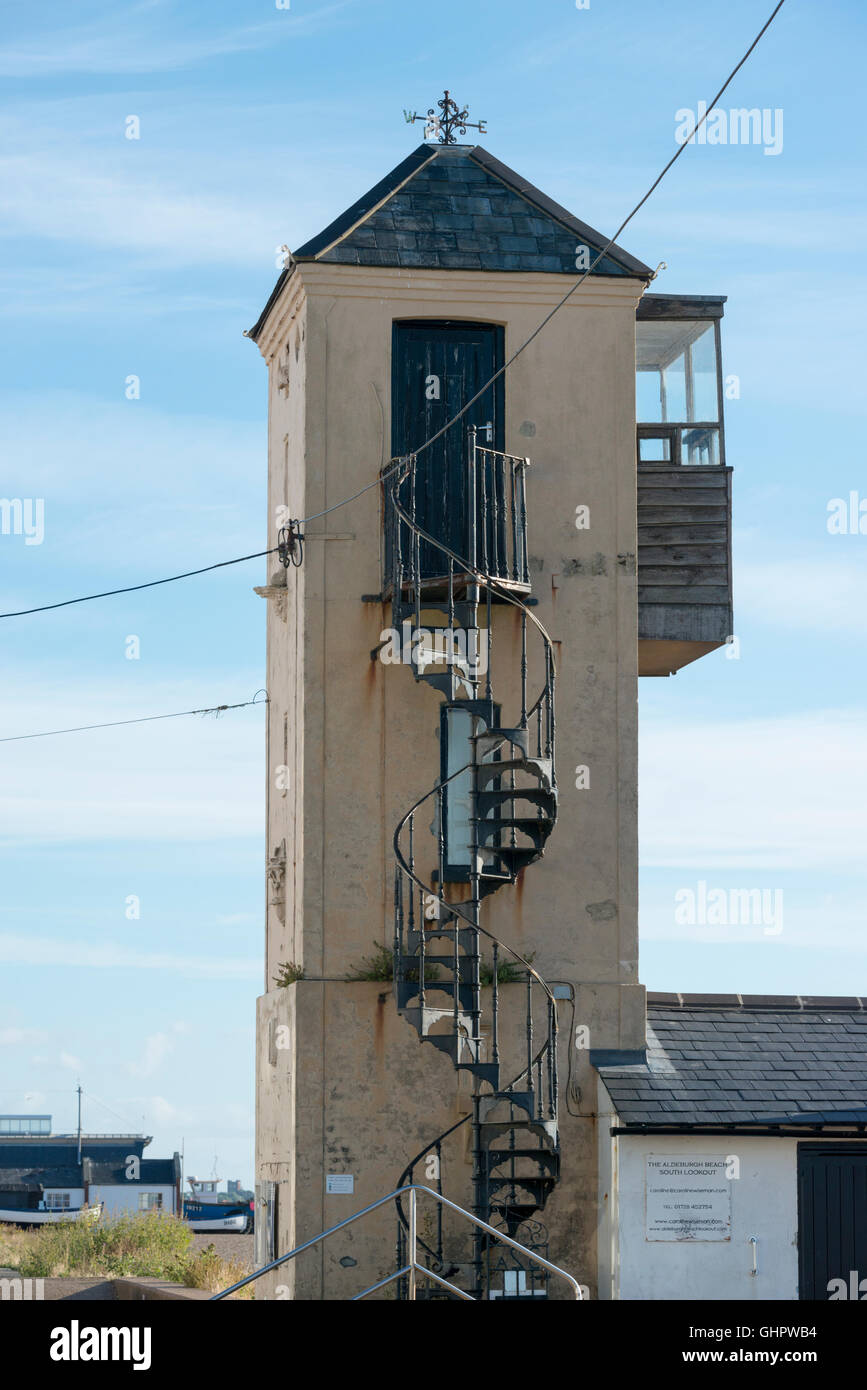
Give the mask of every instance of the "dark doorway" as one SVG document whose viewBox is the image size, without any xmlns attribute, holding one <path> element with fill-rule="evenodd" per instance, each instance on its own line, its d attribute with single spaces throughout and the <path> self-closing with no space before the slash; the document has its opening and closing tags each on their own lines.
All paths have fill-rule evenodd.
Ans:
<svg viewBox="0 0 867 1390">
<path fill-rule="evenodd" d="M 799 1298 L 805 1300 L 827 1301 L 833 1295 L 838 1298 L 867 1298 L 867 1147 L 842 1145 L 798 1146 L 799 1254 Z M 858 1290 L 863 1279 L 864 1289 Z"/>
<path fill-rule="evenodd" d="M 393 330 L 392 390 L 392 455 L 410 454 L 435 433 L 488 382 L 503 363 L 504 335 L 503 327 L 437 320 L 395 322 Z M 504 449 L 504 381 L 502 375 L 446 434 L 419 457 L 416 483 L 415 514 L 420 527 L 443 541 L 460 556 L 467 556 L 469 508 L 467 430 L 472 425 L 478 426 L 478 443 L 497 450 Z M 444 557 L 429 544 L 421 544 L 421 574 L 425 578 L 444 574 Z"/>
</svg>

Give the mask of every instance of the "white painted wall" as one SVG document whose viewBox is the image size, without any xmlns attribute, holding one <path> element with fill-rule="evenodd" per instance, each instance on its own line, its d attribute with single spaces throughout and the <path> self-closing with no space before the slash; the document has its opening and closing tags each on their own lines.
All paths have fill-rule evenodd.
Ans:
<svg viewBox="0 0 867 1390">
<path fill-rule="evenodd" d="M 796 1300 L 798 1296 L 797 1206 L 797 1140 L 785 1138 L 752 1138 L 741 1135 L 714 1137 L 621 1136 L 607 1137 L 613 1151 L 608 1165 L 609 1187 L 601 1193 L 600 1297 L 628 1300 Z M 650 1154 L 685 1158 L 735 1155 L 739 1160 L 739 1176 L 731 1180 L 731 1232 L 729 1240 L 647 1241 L 646 1236 L 646 1159 Z M 757 1276 L 751 1276 L 753 1258 L 749 1236 L 758 1237 Z M 610 1116 L 600 1120 L 600 1142 L 608 1133 Z"/>
<path fill-rule="evenodd" d="M 46 1187 L 43 1190 L 46 1201 L 45 1202 L 46 1208 L 49 1204 L 49 1197 L 55 1194 L 69 1193 L 69 1203 L 69 1207 L 73 1209 L 81 1207 L 84 1202 L 84 1188 L 57 1187 L 53 1188 Z"/>
<path fill-rule="evenodd" d="M 125 1183 L 118 1185 L 90 1185 L 90 1204 L 95 1205 L 104 1200 L 107 1214 L 114 1215 L 126 1212 L 135 1213 L 139 1212 L 139 1192 L 161 1192 L 163 1197 L 162 1211 L 174 1213 L 175 1202 L 173 1185 L 142 1183 Z"/>
</svg>

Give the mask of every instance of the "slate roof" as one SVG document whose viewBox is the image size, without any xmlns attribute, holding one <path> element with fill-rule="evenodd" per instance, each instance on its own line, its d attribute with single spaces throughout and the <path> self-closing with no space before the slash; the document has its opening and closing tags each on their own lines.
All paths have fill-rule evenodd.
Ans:
<svg viewBox="0 0 867 1390">
<path fill-rule="evenodd" d="M 579 244 L 589 246 L 592 257 L 607 243 L 607 237 L 590 227 L 479 146 L 452 146 L 423 144 L 333 222 L 294 252 L 292 261 L 417 268 L 550 272 L 576 275 L 576 251 Z M 621 276 L 650 280 L 651 269 L 615 245 L 592 273 L 598 276 Z M 293 267 L 285 269 L 250 336 L 255 340 Z"/>
<path fill-rule="evenodd" d="M 151 1183 L 172 1185 L 176 1179 L 175 1163 L 173 1159 L 141 1159 L 139 1167 L 139 1177 L 136 1181 L 128 1178 L 125 1162 L 97 1161 L 85 1159 L 85 1175 L 89 1183 L 97 1185 L 145 1185 Z"/>
<path fill-rule="evenodd" d="M 56 1165 L 69 1165 L 77 1163 L 77 1136 L 14 1136 L 4 1135 L 0 1140 L 0 1169 L 10 1166 L 52 1167 Z M 141 1156 L 143 1149 L 152 1142 L 149 1136 L 138 1135 L 101 1137 L 82 1135 L 82 1154 L 102 1160 L 120 1159 L 131 1153 Z"/>
<path fill-rule="evenodd" d="M 650 994 L 647 1013 L 647 1062 L 621 1065 L 600 1062 L 599 1071 L 624 1126 L 789 1125 L 832 1124 L 867 1125 L 867 999 L 788 996 L 691 996 Z"/>
<path fill-rule="evenodd" d="M 82 1176 L 80 1167 L 60 1167 L 53 1168 L 7 1167 L 0 1168 L 0 1191 L 8 1192 L 17 1191 L 41 1191 L 44 1187 L 77 1188 L 82 1187 Z"/>
</svg>

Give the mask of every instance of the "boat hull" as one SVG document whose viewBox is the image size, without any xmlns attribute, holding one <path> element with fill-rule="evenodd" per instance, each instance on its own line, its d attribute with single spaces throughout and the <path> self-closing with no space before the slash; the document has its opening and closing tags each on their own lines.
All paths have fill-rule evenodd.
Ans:
<svg viewBox="0 0 867 1390">
<path fill-rule="evenodd" d="M 0 1208 L 0 1223 L 22 1226 L 32 1226 L 54 1224 L 76 1220 L 80 1217 L 89 1217 L 94 1220 L 98 1219 L 100 1212 L 99 1206 L 90 1208 L 68 1209 L 49 1211 L 5 1209 Z"/>
<path fill-rule="evenodd" d="M 231 1209 L 226 1213 L 221 1212 L 218 1206 L 215 1210 L 208 1210 L 205 1203 L 200 1209 L 185 1208 L 184 1219 L 193 1231 L 198 1233 L 219 1232 L 244 1233 L 252 1229 L 252 1213 L 248 1210 Z"/>
</svg>

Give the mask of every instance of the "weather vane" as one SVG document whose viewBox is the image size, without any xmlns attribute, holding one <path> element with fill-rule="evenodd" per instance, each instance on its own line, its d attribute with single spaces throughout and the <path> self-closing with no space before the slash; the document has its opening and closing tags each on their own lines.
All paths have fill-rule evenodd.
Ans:
<svg viewBox="0 0 867 1390">
<path fill-rule="evenodd" d="M 457 130 L 463 136 L 469 128 L 477 129 L 480 133 L 486 133 L 486 120 L 474 123 L 467 120 L 469 108 L 460 109 L 446 88 L 443 98 L 437 102 L 440 114 L 433 107 L 429 108 L 426 116 L 404 109 L 404 116 L 407 123 L 425 121 L 425 140 L 437 137 L 442 144 L 457 144 L 453 131 Z"/>
</svg>

